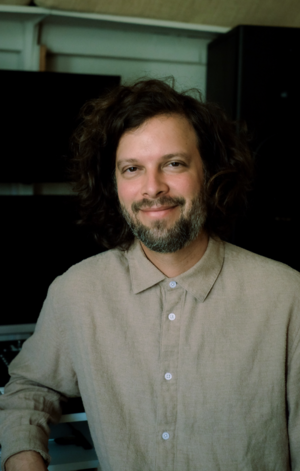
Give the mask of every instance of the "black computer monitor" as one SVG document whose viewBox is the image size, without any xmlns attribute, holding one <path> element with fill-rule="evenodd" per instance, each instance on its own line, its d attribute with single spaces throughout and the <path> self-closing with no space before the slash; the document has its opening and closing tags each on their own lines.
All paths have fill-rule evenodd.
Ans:
<svg viewBox="0 0 300 471">
<path fill-rule="evenodd" d="M 120 76 L 113 76 L 44 72 L 0 70 L 0 132 L 1 136 L 0 151 L 0 182 L 17 182 L 30 183 L 53 182 L 64 182 L 67 177 L 65 169 L 65 157 L 68 153 L 70 136 L 78 121 L 79 111 L 84 103 L 90 99 L 98 97 L 106 91 L 113 88 L 120 83 Z"/>
</svg>

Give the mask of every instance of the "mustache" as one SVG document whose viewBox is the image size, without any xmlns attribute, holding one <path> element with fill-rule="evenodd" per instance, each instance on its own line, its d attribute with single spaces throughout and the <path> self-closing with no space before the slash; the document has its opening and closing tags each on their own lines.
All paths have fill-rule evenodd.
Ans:
<svg viewBox="0 0 300 471">
<path fill-rule="evenodd" d="M 134 214 L 135 213 L 136 213 L 143 208 L 150 208 L 154 206 L 164 206 L 168 205 L 173 206 L 183 206 L 186 202 L 184 198 L 182 197 L 172 197 L 164 196 L 153 200 L 147 199 L 145 198 L 137 202 L 132 203 L 131 208 Z"/>
</svg>

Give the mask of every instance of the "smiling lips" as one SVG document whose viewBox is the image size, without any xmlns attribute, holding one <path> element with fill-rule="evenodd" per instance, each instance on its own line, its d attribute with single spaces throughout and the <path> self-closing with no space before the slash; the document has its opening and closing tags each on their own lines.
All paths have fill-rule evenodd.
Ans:
<svg viewBox="0 0 300 471">
<path fill-rule="evenodd" d="M 146 212 L 160 212 L 175 208 L 177 206 L 157 206 L 159 207 L 152 206 L 154 207 L 146 208 L 141 208 L 141 211 Z"/>
<path fill-rule="evenodd" d="M 177 205 L 173 206 L 161 206 L 155 207 L 155 206 L 148 208 L 141 208 L 141 210 L 144 214 L 145 212 L 147 217 L 158 219 L 163 218 L 169 214 L 173 209 L 177 207 Z"/>
</svg>

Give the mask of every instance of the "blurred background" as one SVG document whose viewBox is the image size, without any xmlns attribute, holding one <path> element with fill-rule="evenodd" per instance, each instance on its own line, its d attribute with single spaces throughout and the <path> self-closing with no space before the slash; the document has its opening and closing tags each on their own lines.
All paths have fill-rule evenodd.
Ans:
<svg viewBox="0 0 300 471">
<path fill-rule="evenodd" d="M 0 327 L 0 392 L 9 378 L 7 366 L 33 330 L 50 282 L 73 264 L 105 249 L 96 245 L 89 229 L 76 226 L 78 207 L 68 179 L 66 168 L 69 155 L 69 138 L 78 121 L 78 113 L 84 103 L 120 83 L 127 83 L 142 77 L 163 79 L 173 75 L 178 90 L 194 87 L 201 90 L 204 99 L 218 102 L 232 118 L 246 122 L 252 137 L 251 146 L 255 163 L 255 179 L 247 210 L 238 220 L 228 241 L 247 249 L 282 262 L 300 271 L 300 190 L 299 186 L 300 156 L 298 140 L 300 100 L 300 0 L 265 0 L 261 3 L 250 0 L 135 0 L 35 0 L 0 0 L 0 242 L 2 277 Z M 67 471 L 96 468 L 98 459 L 84 440 L 91 441 L 82 404 L 78 403 L 65 410 L 61 427 L 52 431 L 50 446 L 55 457 L 49 471 Z"/>
</svg>

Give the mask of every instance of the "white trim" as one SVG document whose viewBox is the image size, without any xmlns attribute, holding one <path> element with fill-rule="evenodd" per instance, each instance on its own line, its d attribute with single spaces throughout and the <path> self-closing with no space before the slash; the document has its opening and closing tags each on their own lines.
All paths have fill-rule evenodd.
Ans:
<svg viewBox="0 0 300 471">
<path fill-rule="evenodd" d="M 1 12 L 8 13 L 12 13 L 33 14 L 47 14 L 51 11 L 48 9 L 37 7 L 28 6 L 12 5 L 0 5 L 0 14 Z"/>
<path fill-rule="evenodd" d="M 189 32 L 210 33 L 227 33 L 231 28 L 227 27 L 212 25 L 188 23 L 147 18 L 134 17 L 115 15 L 102 14 L 94 13 L 76 12 L 43 8 L 31 6 L 20 6 L 0 5 L 0 13 L 24 14 L 37 15 L 43 15 L 42 19 L 48 16 L 62 17 L 84 19 L 97 21 L 101 21 L 153 27 L 158 27 L 164 29 L 170 29 Z"/>
<path fill-rule="evenodd" d="M 102 14 L 92 13 L 76 12 L 57 10 L 50 10 L 50 15 L 57 16 L 61 16 L 94 20 L 141 25 L 144 26 L 151 26 L 174 29 L 204 32 L 220 33 L 224 33 L 228 32 L 231 28 L 227 27 L 181 22 L 163 20 L 148 18 L 132 17 L 126 16 Z"/>
</svg>

